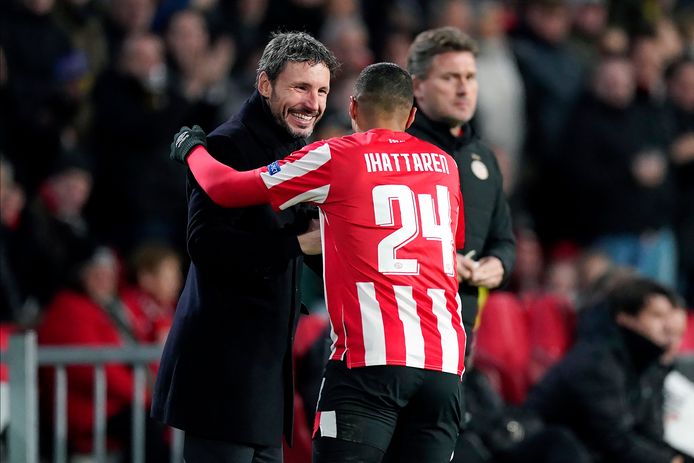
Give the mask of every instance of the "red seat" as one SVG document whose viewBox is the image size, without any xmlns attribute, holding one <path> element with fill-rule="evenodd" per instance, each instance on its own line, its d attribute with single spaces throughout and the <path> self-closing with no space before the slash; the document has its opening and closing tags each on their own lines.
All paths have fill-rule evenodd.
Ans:
<svg viewBox="0 0 694 463">
<path fill-rule="evenodd" d="M 504 399 L 509 403 L 519 404 L 523 401 L 528 390 L 527 367 L 530 358 L 528 329 L 525 311 L 520 301 L 514 294 L 506 292 L 492 292 L 486 302 L 481 315 L 481 322 L 475 336 L 474 360 L 476 367 L 483 371 Z"/>
<path fill-rule="evenodd" d="M 689 309 L 687 315 L 687 327 L 685 332 L 683 336 L 682 342 L 680 346 L 680 353 L 694 354 L 694 310 Z"/>
<path fill-rule="evenodd" d="M 12 324 L 0 323 L 0 351 L 6 353 L 9 346 L 9 338 L 12 333 L 16 330 L 16 326 Z M 9 374 L 7 366 L 3 363 L 0 363 L 0 382 L 9 382 Z"/>
<path fill-rule="evenodd" d="M 525 304 L 528 323 L 528 330 L 530 346 L 530 362 L 528 372 L 528 380 L 530 385 L 535 384 L 545 373 L 549 368 L 562 358 L 574 342 L 576 319 L 575 311 L 571 303 L 560 296 L 552 295 L 541 295 L 530 299 Z"/>
</svg>

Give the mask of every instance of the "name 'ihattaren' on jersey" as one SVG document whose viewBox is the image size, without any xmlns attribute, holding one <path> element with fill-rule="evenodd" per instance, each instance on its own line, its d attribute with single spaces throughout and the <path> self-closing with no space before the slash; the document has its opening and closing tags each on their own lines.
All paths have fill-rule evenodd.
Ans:
<svg viewBox="0 0 694 463">
<path fill-rule="evenodd" d="M 446 155 L 435 153 L 363 153 L 366 166 L 368 172 L 432 172 L 449 173 L 448 162 Z"/>
</svg>

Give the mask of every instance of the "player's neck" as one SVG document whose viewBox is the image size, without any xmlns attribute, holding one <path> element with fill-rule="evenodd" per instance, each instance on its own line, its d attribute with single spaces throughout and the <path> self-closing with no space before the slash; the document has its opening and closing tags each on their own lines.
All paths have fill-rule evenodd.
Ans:
<svg viewBox="0 0 694 463">
<path fill-rule="evenodd" d="M 364 120 L 359 122 L 358 126 L 361 131 L 366 131 L 374 129 L 383 129 L 403 132 L 406 128 L 406 121 L 397 121 L 390 118 L 375 118 L 371 120 Z"/>
</svg>

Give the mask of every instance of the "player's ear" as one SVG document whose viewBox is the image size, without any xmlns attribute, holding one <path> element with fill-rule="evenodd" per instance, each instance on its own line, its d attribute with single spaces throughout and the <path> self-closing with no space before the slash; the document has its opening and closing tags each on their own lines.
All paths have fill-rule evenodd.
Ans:
<svg viewBox="0 0 694 463">
<path fill-rule="evenodd" d="M 257 88 L 259 92 L 263 97 L 268 98 L 271 96 L 272 84 L 266 72 L 262 70 L 258 77 L 258 81 Z"/>
<path fill-rule="evenodd" d="M 406 124 L 405 129 L 409 128 L 412 124 L 414 122 L 417 109 L 414 105 L 410 110 L 410 111 Z"/>
<path fill-rule="evenodd" d="M 349 110 L 349 116 L 351 120 L 356 121 L 357 117 L 358 107 L 358 103 L 355 97 L 354 96 L 350 96 Z"/>
</svg>

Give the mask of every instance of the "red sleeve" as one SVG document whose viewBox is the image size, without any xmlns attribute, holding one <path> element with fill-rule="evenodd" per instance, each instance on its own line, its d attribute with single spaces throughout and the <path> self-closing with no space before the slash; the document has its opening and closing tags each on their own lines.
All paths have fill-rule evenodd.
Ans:
<svg viewBox="0 0 694 463">
<path fill-rule="evenodd" d="M 218 205 L 224 207 L 242 207 L 270 203 L 269 191 L 260 178 L 261 168 L 250 171 L 238 171 L 214 159 L 203 146 L 197 146 L 186 159 L 188 165 L 197 182 L 209 197 Z"/>
</svg>

